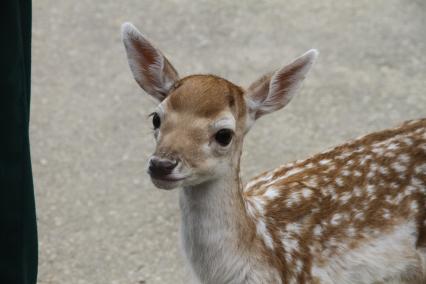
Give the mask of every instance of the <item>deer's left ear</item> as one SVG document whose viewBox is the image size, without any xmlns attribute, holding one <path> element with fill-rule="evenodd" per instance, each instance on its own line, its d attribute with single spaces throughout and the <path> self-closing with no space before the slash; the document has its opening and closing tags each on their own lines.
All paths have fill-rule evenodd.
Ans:
<svg viewBox="0 0 426 284">
<path fill-rule="evenodd" d="M 167 95 L 170 89 L 178 79 L 178 73 L 163 54 L 148 41 L 146 37 L 141 34 L 131 23 L 124 23 L 122 26 L 122 38 L 126 51 L 129 64 L 134 77 L 138 84 L 150 95 L 160 101 L 162 101 Z"/>
<path fill-rule="evenodd" d="M 296 59 L 290 64 L 273 73 L 270 73 L 262 77 L 253 83 L 248 89 L 246 94 L 246 98 L 249 110 L 249 114 L 253 119 L 257 119 L 263 115 L 280 109 L 287 105 L 297 91 L 306 75 L 314 62 L 318 54 L 318 50 L 312 49 Z"/>
</svg>

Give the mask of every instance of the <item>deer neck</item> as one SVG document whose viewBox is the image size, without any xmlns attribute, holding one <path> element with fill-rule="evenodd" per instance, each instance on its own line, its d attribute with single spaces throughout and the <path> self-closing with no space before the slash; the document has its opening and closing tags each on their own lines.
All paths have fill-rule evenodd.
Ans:
<svg viewBox="0 0 426 284">
<path fill-rule="evenodd" d="M 189 221 L 193 224 L 197 224 L 197 231 L 201 233 L 204 229 L 208 231 L 215 230 L 230 234 L 239 233 L 238 229 L 245 229 L 249 224 L 249 219 L 247 215 L 242 194 L 242 184 L 238 169 L 228 173 L 219 178 L 199 185 L 183 188 L 180 194 L 180 205 L 182 213 L 183 222 Z"/>
<path fill-rule="evenodd" d="M 180 204 L 182 212 L 184 218 L 188 218 L 192 219 L 196 218 L 211 219 L 210 221 L 223 227 L 229 225 L 230 228 L 235 228 L 235 222 L 239 222 L 236 220 L 244 220 L 246 217 L 245 207 L 242 195 L 242 184 L 238 172 L 233 172 L 231 173 L 227 173 L 219 178 L 199 185 L 183 188 L 180 194 Z"/>
<path fill-rule="evenodd" d="M 255 233 L 253 224 L 247 215 L 242 194 L 242 184 L 239 173 L 240 155 L 235 161 L 237 166 L 233 170 L 217 179 L 195 186 L 183 188 L 180 193 L 180 204 L 182 216 L 182 238 L 184 251 L 197 275 L 203 278 L 204 282 L 209 283 L 216 281 L 222 281 L 226 279 L 218 279 L 224 275 L 230 275 L 234 273 L 226 270 L 231 267 L 237 270 L 244 267 L 226 266 L 228 261 L 244 264 L 244 255 Z M 213 266 L 218 268 L 214 271 L 205 269 Z"/>
</svg>

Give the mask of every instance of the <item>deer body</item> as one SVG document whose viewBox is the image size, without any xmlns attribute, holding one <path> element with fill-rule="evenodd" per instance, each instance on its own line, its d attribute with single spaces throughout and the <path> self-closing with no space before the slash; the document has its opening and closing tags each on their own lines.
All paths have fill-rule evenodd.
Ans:
<svg viewBox="0 0 426 284">
<path fill-rule="evenodd" d="M 426 266 L 426 119 L 407 123 L 399 128 L 374 133 L 303 161 L 295 162 L 262 174 L 249 182 L 244 189 L 234 186 L 242 184 L 233 182 L 237 174 L 224 178 L 221 182 L 198 189 L 189 188 L 181 190 L 182 227 L 184 249 L 198 275 L 202 277 L 204 283 L 423 283 Z"/>
<path fill-rule="evenodd" d="M 247 206 L 247 211 L 260 228 L 267 224 L 259 235 L 269 249 L 279 256 L 284 264 L 281 270 L 287 272 L 284 279 L 298 283 L 305 283 L 315 279 L 322 283 L 371 283 L 391 281 L 407 283 L 424 283 L 426 268 L 426 119 L 407 123 L 400 127 L 371 134 L 306 160 L 293 163 L 263 174 L 249 182 L 244 193 Z"/>
<path fill-rule="evenodd" d="M 244 136 L 259 117 L 284 107 L 295 94 L 317 55 L 317 51 L 309 51 L 285 67 L 262 77 L 245 90 L 222 78 L 211 75 L 193 75 L 180 79 L 176 71 L 162 53 L 130 24 L 124 24 L 122 31 L 130 67 L 136 80 L 145 91 L 160 103 L 152 115 L 157 148 L 150 160 L 148 171 L 154 184 L 159 188 L 170 189 L 180 187 L 181 228 L 183 248 L 196 279 L 202 283 L 339 283 L 426 283 L 426 119 L 408 122 L 397 128 L 371 134 L 302 161 L 297 161 L 262 174 L 243 186 L 240 177 L 240 161 Z"/>
</svg>

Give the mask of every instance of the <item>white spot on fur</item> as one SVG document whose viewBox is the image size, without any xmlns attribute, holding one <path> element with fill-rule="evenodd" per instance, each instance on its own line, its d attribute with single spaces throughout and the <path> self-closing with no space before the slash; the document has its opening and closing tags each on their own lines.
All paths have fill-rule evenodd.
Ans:
<svg viewBox="0 0 426 284">
<path fill-rule="evenodd" d="M 307 198 L 311 197 L 312 193 L 312 190 L 308 188 L 304 188 L 302 191 L 302 196 L 307 199 Z"/>
<path fill-rule="evenodd" d="M 308 177 L 308 181 L 307 179 L 306 184 L 310 187 L 316 188 L 318 185 L 317 180 L 316 182 L 317 178 L 314 176 L 312 177 Z"/>
<path fill-rule="evenodd" d="M 273 250 L 274 249 L 273 242 L 272 238 L 269 232 L 266 227 L 264 220 L 260 219 L 259 219 L 256 226 L 257 230 L 257 234 L 262 237 L 266 246 L 271 249 Z"/>
<path fill-rule="evenodd" d="M 330 163 L 331 163 L 332 160 L 330 159 L 324 159 L 318 162 L 320 163 L 318 164 L 322 165 L 326 165 Z"/>
<path fill-rule="evenodd" d="M 426 174 L 426 163 L 422 163 L 424 164 L 417 165 L 415 168 L 415 173 L 418 174 Z"/>
<path fill-rule="evenodd" d="M 393 203 L 396 204 L 397 204 L 401 203 L 405 196 L 404 193 L 400 192 L 400 194 L 399 192 L 393 200 Z"/>
<path fill-rule="evenodd" d="M 335 181 L 338 186 L 342 187 L 344 184 L 344 182 L 342 178 L 338 177 Z"/>
<path fill-rule="evenodd" d="M 335 164 L 330 164 L 332 165 L 329 165 L 327 169 L 324 171 L 327 173 L 332 172 L 336 170 L 336 168 Z"/>
<path fill-rule="evenodd" d="M 396 182 L 392 182 L 391 181 L 390 186 L 392 189 L 396 189 L 400 187 L 399 186 Z"/>
<path fill-rule="evenodd" d="M 300 192 L 296 191 L 295 191 L 293 192 L 289 195 L 289 196 L 286 201 L 287 207 L 293 207 L 291 206 L 295 205 L 300 202 Z"/>
<path fill-rule="evenodd" d="M 372 156 L 370 155 L 366 155 L 362 157 L 361 157 L 360 161 L 360 165 L 364 165 L 367 161 L 371 160 Z"/>
<path fill-rule="evenodd" d="M 303 171 L 303 168 L 294 168 L 286 172 L 284 176 L 281 178 L 283 179 L 288 177 L 294 175 Z"/>
<path fill-rule="evenodd" d="M 299 259 L 297 259 L 296 264 L 296 268 L 295 266 L 296 273 L 300 273 L 302 270 L 303 266 L 303 262 Z"/>
<path fill-rule="evenodd" d="M 413 186 L 418 187 L 423 187 L 425 186 L 424 182 L 423 182 L 419 179 L 415 177 L 412 177 L 410 182 Z"/>
<path fill-rule="evenodd" d="M 365 218 L 364 213 L 359 211 L 360 212 L 356 212 L 354 215 L 354 219 L 359 220 L 364 220 Z"/>
<path fill-rule="evenodd" d="M 351 198 L 351 194 L 348 192 L 346 192 L 342 194 L 340 198 L 340 202 L 343 204 L 347 203 L 350 198 Z"/>
<path fill-rule="evenodd" d="M 383 217 L 383 218 L 389 220 L 391 218 L 391 214 L 389 210 L 390 209 L 384 209 L 383 212 L 384 210 Z"/>
<path fill-rule="evenodd" d="M 389 172 L 387 168 L 382 166 L 379 167 L 379 172 L 383 175 L 387 175 Z"/>
<path fill-rule="evenodd" d="M 337 198 L 337 196 L 335 188 L 329 185 L 330 186 L 325 187 L 324 191 L 325 195 L 327 195 L 331 197 L 331 199 L 336 200 Z"/>
<path fill-rule="evenodd" d="M 395 150 L 399 148 L 398 144 L 394 143 L 390 143 L 388 146 L 388 150 Z"/>
<path fill-rule="evenodd" d="M 410 158 L 409 155 L 405 154 L 401 154 L 398 156 L 398 160 L 402 163 L 408 163 L 410 162 Z"/>
<path fill-rule="evenodd" d="M 291 236 L 292 235 L 286 232 L 281 232 L 281 238 L 280 238 L 284 249 L 286 252 L 291 254 L 293 252 L 298 250 L 299 248 L 298 240 L 295 238 Z"/>
<path fill-rule="evenodd" d="M 360 197 L 362 195 L 362 191 L 360 187 L 356 186 L 357 187 L 354 187 L 353 191 L 356 197 Z"/>
<path fill-rule="evenodd" d="M 417 201 L 412 201 L 410 204 L 410 209 L 413 211 L 417 212 L 418 208 L 418 204 Z"/>
<path fill-rule="evenodd" d="M 378 148 L 373 148 L 372 151 L 373 152 L 379 155 L 383 155 L 384 151 L 385 150 L 381 147 L 376 147 Z"/>
<path fill-rule="evenodd" d="M 375 192 L 375 187 L 373 185 L 369 184 L 366 189 L 368 196 L 370 196 L 374 194 Z"/>
<path fill-rule="evenodd" d="M 355 151 L 356 153 L 360 153 L 364 151 L 365 149 L 365 147 L 363 146 L 358 146 Z"/>
<path fill-rule="evenodd" d="M 300 223 L 290 223 L 286 225 L 286 228 L 285 226 L 287 232 L 290 233 L 298 235 L 300 234 L 302 227 Z"/>
<path fill-rule="evenodd" d="M 369 172 L 368 173 L 366 177 L 369 179 L 372 179 L 375 175 L 375 173 L 371 171 Z"/>
<path fill-rule="evenodd" d="M 264 207 L 265 203 L 264 199 L 260 196 L 253 196 L 253 204 L 257 211 L 262 215 L 264 214 Z"/>
<path fill-rule="evenodd" d="M 392 158 L 396 156 L 397 155 L 393 152 L 386 152 L 384 155 L 385 157 Z"/>
<path fill-rule="evenodd" d="M 352 153 L 350 152 L 346 152 L 342 153 L 338 156 L 336 158 L 341 160 L 344 159 L 345 159 L 352 155 Z"/>
<path fill-rule="evenodd" d="M 406 145 L 411 146 L 413 145 L 413 143 L 412 139 L 408 137 L 404 137 L 402 140 L 402 143 L 403 141 Z"/>
<path fill-rule="evenodd" d="M 314 167 L 314 164 L 311 162 L 305 165 L 306 170 L 307 169 L 310 169 Z"/>
<path fill-rule="evenodd" d="M 405 173 L 407 168 L 402 164 L 398 162 L 395 162 L 391 164 L 391 167 L 396 171 L 399 173 Z"/>
<path fill-rule="evenodd" d="M 336 226 L 340 224 L 343 218 L 343 216 L 341 214 L 337 213 L 335 214 L 334 214 L 332 218 L 330 223 L 334 226 Z"/>
<path fill-rule="evenodd" d="M 292 254 L 288 252 L 285 252 L 285 258 L 287 262 L 287 263 L 291 263 L 293 259 L 293 258 Z"/>
<path fill-rule="evenodd" d="M 272 200 L 278 197 L 279 195 L 280 197 L 280 192 L 278 191 L 279 190 L 273 187 L 269 187 L 267 191 L 265 193 L 265 197 L 266 197 L 271 200 Z"/>
<path fill-rule="evenodd" d="M 416 187 L 409 185 L 405 188 L 405 193 L 407 196 L 411 194 L 416 192 L 417 191 Z"/>
<path fill-rule="evenodd" d="M 317 224 L 314 228 L 313 232 L 316 237 L 317 235 L 317 237 L 322 235 L 322 233 L 323 229 L 321 225 Z"/>
</svg>

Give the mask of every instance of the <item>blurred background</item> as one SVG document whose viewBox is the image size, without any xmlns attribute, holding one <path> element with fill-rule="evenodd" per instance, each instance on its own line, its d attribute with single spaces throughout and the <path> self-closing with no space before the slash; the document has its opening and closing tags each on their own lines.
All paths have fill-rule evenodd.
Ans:
<svg viewBox="0 0 426 284">
<path fill-rule="evenodd" d="M 155 106 L 134 81 L 129 69 L 120 37 L 120 24 L 130 20 L 161 49 L 183 76 L 193 73 L 214 73 L 245 87 L 264 73 L 287 63 L 310 48 L 319 48 L 320 56 L 299 94 L 286 109 L 260 120 L 247 137 L 243 159 L 243 176 L 247 178 L 259 172 L 295 159 L 300 159 L 370 131 L 394 126 L 405 120 L 426 116 L 426 2 L 422 0 L 332 1 L 289 0 L 285 1 L 204 1 L 172 0 L 156 1 L 134 0 L 73 1 L 35 0 L 33 4 L 33 61 L 31 126 L 30 130 L 39 227 L 40 251 L 39 283 L 132 283 L 186 283 L 185 263 L 180 253 L 178 237 L 179 213 L 177 198 L 178 191 L 166 192 L 154 188 L 145 172 L 146 161 L 154 146 L 148 115 Z"/>
</svg>

